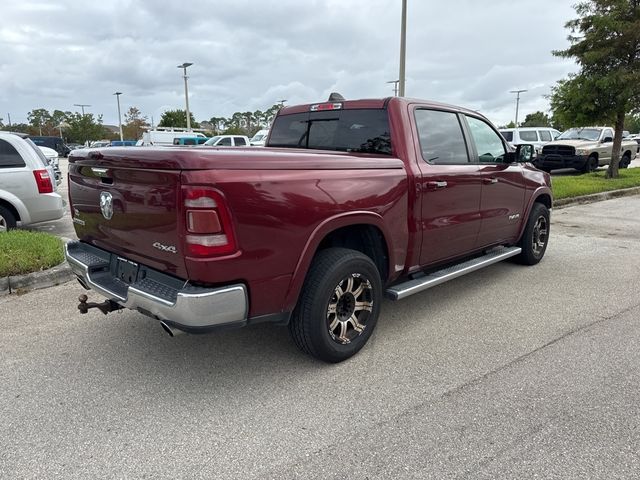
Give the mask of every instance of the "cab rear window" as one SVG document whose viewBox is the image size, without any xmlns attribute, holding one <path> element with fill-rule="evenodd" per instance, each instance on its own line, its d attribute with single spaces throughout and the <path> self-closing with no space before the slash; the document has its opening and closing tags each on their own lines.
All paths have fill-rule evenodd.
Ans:
<svg viewBox="0 0 640 480">
<path fill-rule="evenodd" d="M 277 116 L 272 128 L 268 146 L 274 147 L 316 149 L 391 155 L 392 149 L 387 111 L 383 109 L 353 109 L 310 112 Z"/>
</svg>

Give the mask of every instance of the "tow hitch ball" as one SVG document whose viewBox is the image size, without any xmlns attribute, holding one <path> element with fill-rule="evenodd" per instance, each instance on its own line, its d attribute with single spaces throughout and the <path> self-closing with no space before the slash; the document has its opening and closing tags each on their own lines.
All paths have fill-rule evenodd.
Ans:
<svg viewBox="0 0 640 480">
<path fill-rule="evenodd" d="M 86 294 L 81 294 L 78 298 L 79 301 L 78 308 L 81 314 L 86 314 L 90 309 L 95 308 L 101 311 L 105 315 L 111 312 L 124 308 L 114 302 L 110 300 L 105 300 L 103 303 L 87 302 L 88 298 Z"/>
</svg>

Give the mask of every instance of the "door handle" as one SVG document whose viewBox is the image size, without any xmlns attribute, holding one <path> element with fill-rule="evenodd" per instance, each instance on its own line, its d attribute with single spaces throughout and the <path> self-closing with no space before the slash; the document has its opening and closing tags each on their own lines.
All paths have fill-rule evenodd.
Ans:
<svg viewBox="0 0 640 480">
<path fill-rule="evenodd" d="M 435 189 L 446 188 L 448 184 L 447 183 L 446 181 L 430 181 L 426 183 L 427 188 L 430 189 Z"/>
<path fill-rule="evenodd" d="M 497 184 L 498 182 L 498 178 L 493 177 L 491 178 L 483 178 L 483 183 L 486 184 Z"/>
</svg>

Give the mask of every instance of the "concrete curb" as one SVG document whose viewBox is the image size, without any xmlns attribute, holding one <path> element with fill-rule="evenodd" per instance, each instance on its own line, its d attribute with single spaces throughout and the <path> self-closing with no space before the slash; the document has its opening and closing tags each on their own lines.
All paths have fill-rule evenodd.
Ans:
<svg viewBox="0 0 640 480">
<path fill-rule="evenodd" d="M 0 279 L 0 296 L 11 294 L 20 294 L 28 291 L 51 287 L 57 285 L 73 280 L 75 276 L 66 261 L 52 268 L 43 271 L 33 272 L 28 274 L 5 277 Z M 62 238 L 63 242 L 67 243 L 72 240 L 66 238 Z"/>
<path fill-rule="evenodd" d="M 620 197 L 638 195 L 640 194 L 640 187 L 632 187 L 630 188 L 622 189 L 576 197 L 555 200 L 553 204 L 554 209 L 557 208 L 565 208 L 565 207 L 602 201 Z"/>
</svg>

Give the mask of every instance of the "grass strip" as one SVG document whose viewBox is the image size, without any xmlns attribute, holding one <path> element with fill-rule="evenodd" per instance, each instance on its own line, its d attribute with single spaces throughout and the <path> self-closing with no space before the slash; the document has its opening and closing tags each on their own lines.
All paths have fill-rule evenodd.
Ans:
<svg viewBox="0 0 640 480">
<path fill-rule="evenodd" d="M 46 233 L 21 230 L 12 230 L 0 233 L 0 277 L 25 274 L 48 269 L 61 263 L 64 259 L 63 242 L 57 237 Z"/>
<path fill-rule="evenodd" d="M 606 170 L 574 176 L 553 177 L 552 182 L 552 188 L 555 199 L 569 198 L 620 189 L 640 186 L 640 168 L 632 168 L 628 169 L 620 169 L 619 174 L 619 178 L 611 179 L 605 179 Z"/>
</svg>

